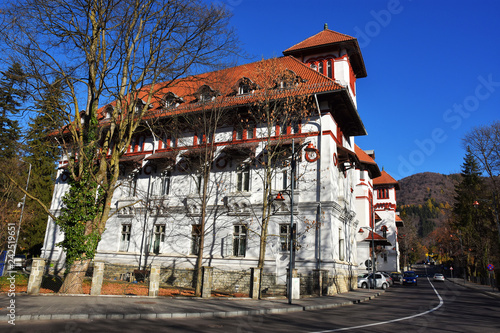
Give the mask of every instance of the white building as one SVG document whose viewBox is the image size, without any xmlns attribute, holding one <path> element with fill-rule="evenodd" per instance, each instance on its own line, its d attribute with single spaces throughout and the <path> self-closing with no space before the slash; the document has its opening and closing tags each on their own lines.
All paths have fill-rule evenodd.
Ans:
<svg viewBox="0 0 500 333">
<path fill-rule="evenodd" d="M 266 124 L 249 121 L 242 127 L 240 122 L 226 123 L 219 127 L 212 138 L 207 138 L 201 129 L 187 127 L 175 136 L 159 134 L 158 128 L 143 127 L 121 160 L 122 184 L 114 194 L 113 211 L 98 247 L 96 259 L 138 267 L 158 262 L 167 267 L 193 268 L 198 250 L 200 212 L 200 176 L 189 167 L 190 159 L 213 146 L 216 152 L 210 179 L 204 248 L 204 265 L 241 271 L 256 266 L 259 253 L 259 230 L 263 201 L 262 169 L 259 165 L 270 146 L 280 145 L 285 153 L 280 165 L 276 165 L 272 185 L 274 194 L 283 196 L 284 202 L 268 198 L 273 207 L 267 244 L 265 270 L 276 274 L 278 283 L 285 283 L 289 256 L 291 168 L 291 144 L 309 146 L 297 153 L 297 183 L 294 189 L 293 215 L 296 226 L 297 244 L 295 266 L 301 274 L 307 274 L 316 269 L 326 270 L 341 281 L 343 291 L 354 281 L 359 262 L 358 244 L 360 221 L 364 223 L 371 211 L 371 198 L 362 204 L 356 199 L 360 191 L 373 192 L 374 183 L 371 178 L 380 173 L 378 167 L 361 163 L 354 144 L 354 137 L 367 134 L 356 108 L 356 79 L 367 76 L 357 39 L 329 30 L 325 27 L 323 31 L 287 49 L 283 57 L 235 67 L 184 79 L 164 90 L 150 110 L 159 124 L 176 113 L 207 112 L 211 102 L 220 101 L 220 105 L 243 117 L 263 86 L 258 74 L 259 67 L 274 62 L 294 75 L 293 86 L 288 82 L 276 82 L 276 91 L 312 97 L 309 116 L 294 124 L 275 124 L 269 134 Z M 63 261 L 64 256 L 57 243 L 64 238 L 53 222 L 49 221 L 41 256 L 52 261 Z M 61 196 L 68 190 L 63 167 L 58 174 L 51 209 L 57 215 L 61 207 Z M 215 87 L 214 77 L 224 77 L 224 88 Z M 389 219 L 388 213 L 379 211 L 380 218 Z M 106 121 L 106 105 L 103 109 L 103 125 Z M 375 203 L 384 203 L 378 196 Z M 367 187 L 361 191 L 363 181 Z M 64 157 L 59 164 L 64 167 Z"/>
</svg>

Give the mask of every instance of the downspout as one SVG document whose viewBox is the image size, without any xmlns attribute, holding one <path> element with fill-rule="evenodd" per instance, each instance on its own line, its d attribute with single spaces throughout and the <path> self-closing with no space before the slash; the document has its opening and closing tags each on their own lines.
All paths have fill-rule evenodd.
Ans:
<svg viewBox="0 0 500 333">
<path fill-rule="evenodd" d="M 322 145 L 322 123 L 320 107 L 318 101 L 317 94 L 314 94 L 315 101 L 318 113 L 319 119 L 319 125 L 318 144 L 319 156 L 318 163 L 319 167 L 317 169 L 317 181 L 316 200 L 318 203 L 317 213 L 318 233 L 318 253 L 317 258 L 316 269 L 321 269 L 321 215 L 322 211 L 321 196 L 321 167 Z"/>
</svg>

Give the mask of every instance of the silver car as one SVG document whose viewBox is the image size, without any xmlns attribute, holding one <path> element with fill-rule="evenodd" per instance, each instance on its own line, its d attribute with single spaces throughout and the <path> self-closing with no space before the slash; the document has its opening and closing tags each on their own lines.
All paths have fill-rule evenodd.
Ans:
<svg viewBox="0 0 500 333">
<path fill-rule="evenodd" d="M 373 288 L 374 288 L 374 279 L 375 281 L 375 288 L 388 289 L 389 285 L 385 276 L 378 272 L 376 272 L 374 276 L 375 277 L 373 280 L 373 273 L 365 274 L 361 276 L 358 276 L 358 288 L 360 288 L 367 289 L 368 287 Z"/>
<path fill-rule="evenodd" d="M 443 282 L 445 281 L 445 278 L 443 274 L 437 273 L 435 275 L 434 273 L 433 279 L 434 281 L 438 281 Z"/>
</svg>

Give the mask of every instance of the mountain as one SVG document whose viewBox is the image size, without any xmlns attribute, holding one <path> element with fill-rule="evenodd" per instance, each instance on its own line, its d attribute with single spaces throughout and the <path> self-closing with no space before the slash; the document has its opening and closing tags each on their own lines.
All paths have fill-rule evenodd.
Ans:
<svg viewBox="0 0 500 333">
<path fill-rule="evenodd" d="M 398 205 L 419 205 L 424 204 L 429 198 L 433 198 L 438 203 L 453 205 L 455 193 L 455 186 L 460 180 L 460 174 L 445 175 L 437 173 L 427 172 L 421 173 L 415 174 L 399 180 L 400 189 L 397 193 L 397 199 Z"/>
<path fill-rule="evenodd" d="M 407 177 L 399 181 L 400 189 L 397 193 L 398 210 L 401 214 L 406 226 L 412 225 L 420 238 L 424 238 L 432 232 L 436 228 L 443 226 L 449 217 L 455 200 L 455 186 L 460 180 L 460 174 L 445 175 L 437 173 L 425 172 Z"/>
</svg>

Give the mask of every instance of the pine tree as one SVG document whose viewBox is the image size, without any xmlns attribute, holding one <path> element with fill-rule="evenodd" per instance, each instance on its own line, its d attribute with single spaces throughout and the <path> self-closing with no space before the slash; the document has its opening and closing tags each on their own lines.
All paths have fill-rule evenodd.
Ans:
<svg viewBox="0 0 500 333">
<path fill-rule="evenodd" d="M 18 121 L 13 118 L 19 114 L 23 99 L 25 95 L 25 90 L 22 88 L 25 81 L 25 77 L 20 64 L 15 62 L 7 71 L 3 72 L 0 81 L 0 158 L 4 159 L 15 157 L 18 150 L 17 142 L 20 140 L 20 127 Z"/>
<path fill-rule="evenodd" d="M 47 88 L 42 94 L 41 100 L 35 105 L 36 117 L 30 119 L 29 129 L 26 138 L 27 145 L 25 161 L 30 163 L 32 167 L 30 181 L 30 192 L 48 206 L 50 205 L 55 179 L 55 162 L 59 156 L 60 152 L 59 148 L 55 143 L 50 140 L 50 133 L 60 128 L 63 124 L 60 114 L 56 110 L 60 109 L 59 105 L 63 100 L 63 90 L 60 82 L 56 82 Z M 25 248 L 31 255 L 39 255 L 44 239 L 46 228 L 47 218 L 47 214 L 39 205 L 32 201 L 26 202 L 26 210 L 32 214 L 27 215 L 22 227 L 20 235 L 19 244 L 20 248 Z"/>
<path fill-rule="evenodd" d="M 20 65 L 16 63 L 5 72 L 1 72 L 0 79 L 0 168 L 9 173 L 9 177 L 22 183 L 22 179 L 26 179 L 22 173 L 23 169 L 18 167 L 17 155 L 19 151 L 20 131 L 18 122 L 15 118 L 19 113 L 25 93 L 23 89 L 24 79 L 24 75 Z M 15 186 L 11 182 L 6 175 L 0 174 L 0 248 L 6 248 L 9 237 L 8 228 L 18 224 L 20 211 L 18 204 L 22 196 Z"/>
<path fill-rule="evenodd" d="M 481 257 L 486 249 L 484 246 L 483 237 L 485 237 L 482 226 L 480 222 L 481 213 L 481 209 L 474 204 L 481 196 L 483 189 L 483 183 L 478 163 L 468 146 L 461 173 L 462 177 L 461 181 L 455 188 L 456 194 L 455 198 L 456 202 L 453 208 L 453 212 L 455 216 L 454 226 L 459 233 L 464 249 L 469 249 L 473 250 L 463 253 L 467 268 L 467 275 L 471 275 L 478 267 L 471 267 L 472 256 L 476 255 Z M 479 259 L 474 261 L 476 264 Z"/>
</svg>

